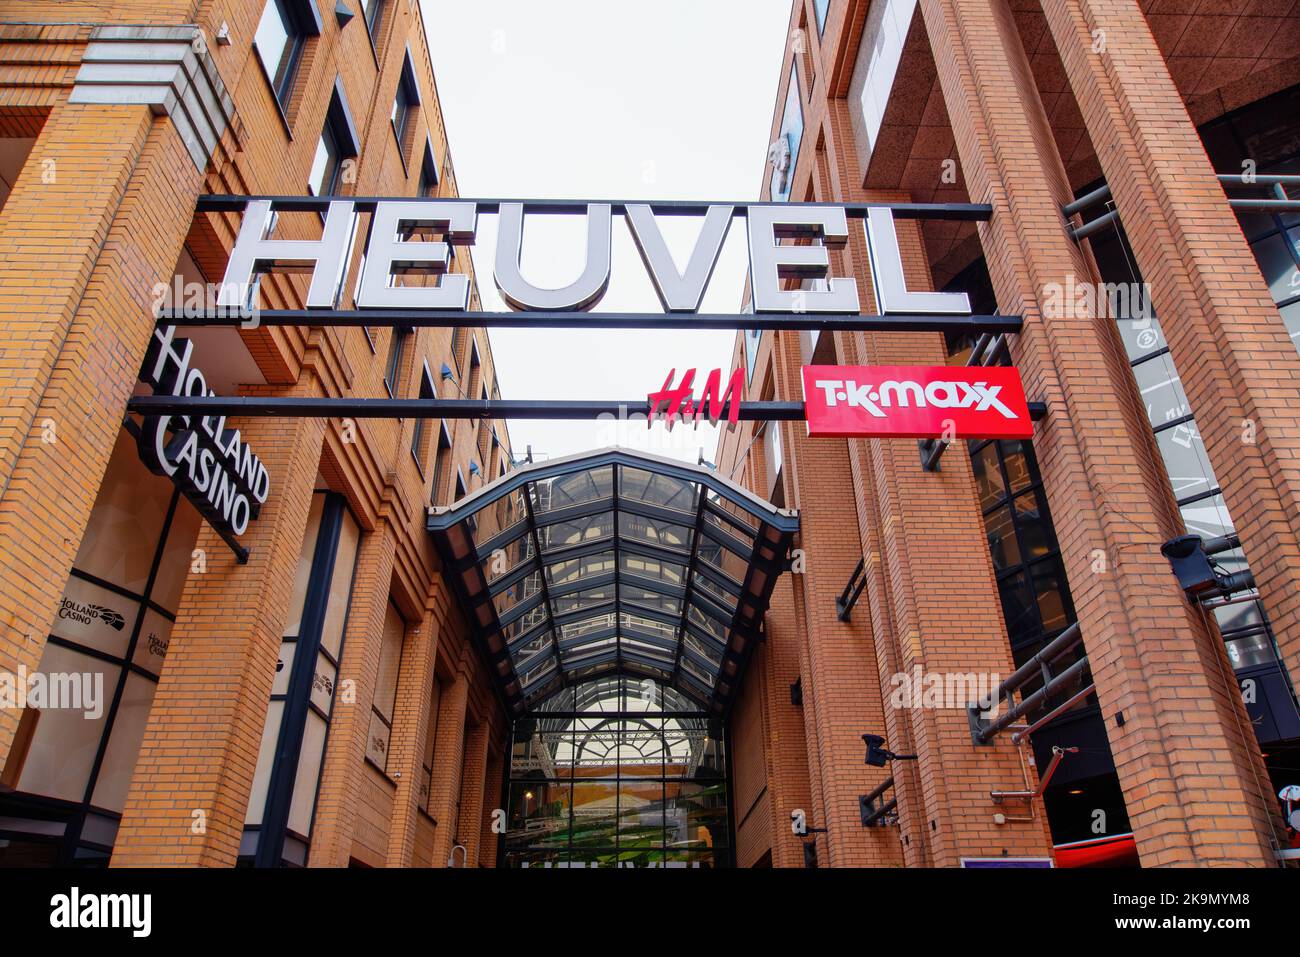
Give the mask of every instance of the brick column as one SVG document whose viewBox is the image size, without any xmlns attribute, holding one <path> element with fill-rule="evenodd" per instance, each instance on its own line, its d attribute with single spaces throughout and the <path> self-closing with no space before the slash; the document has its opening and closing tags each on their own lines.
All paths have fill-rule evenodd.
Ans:
<svg viewBox="0 0 1300 957">
<path fill-rule="evenodd" d="M 452 847 L 452 832 L 455 827 L 461 791 L 462 763 L 464 755 L 465 728 L 469 686 L 468 679 L 463 670 L 458 670 L 452 682 L 444 687 L 441 695 L 433 762 L 433 780 L 429 814 L 438 822 L 433 853 L 433 867 L 444 867 Z"/>
<path fill-rule="evenodd" d="M 895 866 L 902 863 L 896 834 L 888 828 L 863 828 L 858 798 L 876 789 L 889 775 L 889 771 L 865 765 L 862 733 L 879 733 L 884 724 L 881 684 L 876 675 L 874 648 L 869 616 L 861 613 L 847 622 L 838 621 L 836 599 L 863 553 L 855 527 L 844 524 L 842 491 L 853 482 L 844 440 L 808 438 L 802 424 L 772 422 L 767 427 L 782 427 L 782 446 L 791 450 L 784 463 L 787 498 L 800 513 L 800 543 L 809 573 L 792 576 L 811 670 L 804 680 L 804 711 L 809 727 L 808 741 L 817 751 L 824 820 L 810 820 L 808 824 L 830 828 L 819 841 L 820 866 Z M 799 339 L 792 334 L 778 334 L 773 346 L 777 393 L 783 396 L 801 395 Z"/>
<path fill-rule="evenodd" d="M 179 136 L 142 106 L 89 106 L 63 103 L 53 108 L 0 214 L 0 515 L 0 670 L 36 669 L 121 424 L 124 405 L 135 384 L 153 324 L 152 291 L 157 282 L 170 280 L 202 181 Z M 19 711 L 0 709 L 0 758 L 8 752 Z"/>
<path fill-rule="evenodd" d="M 1026 326 L 1011 348 L 1031 398 L 1048 402 L 1049 417 L 1036 428 L 1035 446 L 1140 857 L 1144 865 L 1268 864 L 1272 802 L 1260 785 L 1267 779 L 1222 643 L 1190 609 L 1157 548 L 1179 526 L 1173 500 L 1112 319 L 1045 314 L 1041 304 L 1050 283 L 1097 279 L 1066 233 L 1059 208 L 1070 199 L 1069 187 L 1012 13 L 1003 0 L 920 0 L 970 198 L 994 205 L 993 218 L 979 229 L 1000 308 L 1024 315 Z"/>
<path fill-rule="evenodd" d="M 1134 0 L 1045 0 L 1043 7 L 1090 136 L 1163 329 L 1213 467 L 1234 520 L 1293 683 L 1300 682 L 1300 433 L 1295 406 L 1300 360 L 1262 278 L 1141 9 Z"/>
<path fill-rule="evenodd" d="M 393 816 L 390 826 L 387 866 L 409 867 L 414 853 L 419 806 L 419 787 L 422 779 L 436 658 L 441 633 L 447 626 L 448 596 L 440 576 L 435 583 L 429 607 L 421 624 L 408 635 L 399 673 L 398 692 L 390 745 L 390 766 L 398 772 Z M 438 760 L 435 754 L 434 773 L 436 777 Z"/>
<path fill-rule="evenodd" d="M 460 806 L 453 836 L 466 848 L 465 867 L 477 867 L 486 792 L 485 784 L 490 738 L 490 724 L 485 718 L 473 726 L 466 737 L 461 783 Z"/>
<path fill-rule="evenodd" d="M 206 524 L 201 526 L 196 546 L 206 552 L 207 572 L 191 572 L 183 592 L 167 656 L 140 749 L 112 859 L 113 866 L 230 866 L 236 859 L 278 656 L 321 452 L 324 419 L 255 419 L 233 424 L 258 453 L 271 475 L 271 495 L 243 538 L 251 551 L 247 565 L 238 565 L 226 545 Z M 310 376 L 294 392 L 309 395 Z M 196 834 L 196 812 L 206 824 Z"/>
<path fill-rule="evenodd" d="M 808 744 L 805 727 L 812 717 L 811 698 L 805 696 L 802 707 L 790 701 L 790 685 L 801 678 L 801 651 L 805 646 L 804 634 L 796 617 L 793 599 L 793 575 L 784 575 L 777 580 L 765 624 L 766 641 L 749 666 L 752 674 L 761 664 L 764 679 L 766 726 L 745 733 L 766 733 L 767 785 L 771 819 L 772 863 L 773 867 L 803 867 L 802 839 L 792 833 L 790 813 L 798 808 L 820 816 L 822 805 L 820 798 L 814 803 L 809 781 Z M 747 810 L 735 805 L 733 796 L 733 812 L 739 816 Z M 733 751 L 733 780 L 738 755 Z M 733 742 L 738 735 L 733 725 Z M 738 836 L 740 821 L 736 823 Z"/>
<path fill-rule="evenodd" d="M 395 536 L 386 518 L 364 536 L 358 553 L 338 678 L 339 693 L 335 695 L 314 817 L 309 862 L 310 866 L 347 867 L 351 854 L 357 809 L 361 799 L 362 770 L 366 748 L 394 560 Z"/>
<path fill-rule="evenodd" d="M 493 736 L 505 736 L 494 725 L 489 732 L 489 749 L 484 780 L 484 803 L 478 846 L 476 850 L 477 866 L 482 867 L 496 867 L 500 835 L 493 825 L 499 820 L 504 824 L 506 818 L 493 816 L 496 810 L 505 811 L 504 804 L 507 798 L 502 791 L 506 757 L 506 752 L 499 741 L 493 742 Z"/>
</svg>

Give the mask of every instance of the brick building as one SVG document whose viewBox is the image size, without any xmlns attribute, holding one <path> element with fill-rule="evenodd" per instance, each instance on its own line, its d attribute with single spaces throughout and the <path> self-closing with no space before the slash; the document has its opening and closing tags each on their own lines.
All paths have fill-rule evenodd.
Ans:
<svg viewBox="0 0 1300 957">
<path fill-rule="evenodd" d="M 1300 380 L 1300 210 L 1294 200 L 1300 169 L 1300 9 L 1293 4 L 1068 0 L 796 0 L 792 8 L 763 197 L 779 201 L 991 203 L 988 222 L 912 221 L 898 229 L 909 288 L 966 291 L 974 313 L 1023 315 L 1023 331 L 1001 338 L 915 333 L 748 333 L 738 336 L 734 361 L 746 369 L 749 399 L 801 399 L 803 364 L 1017 365 L 1030 400 L 1047 403 L 1031 441 L 955 442 L 931 470 L 908 440 L 809 440 L 801 423 L 746 424 L 723 439 L 717 469 L 799 515 L 806 572 L 781 578 L 733 719 L 737 864 L 799 865 L 806 842 L 789 831 L 789 808 L 807 809 L 821 864 L 956 865 L 962 857 L 1054 854 L 1057 864 L 1269 865 L 1292 840 L 1279 814 L 1278 789 L 1300 781 L 1296 612 L 1296 385 Z M 1088 661 L 1016 725 L 976 746 L 964 710 L 899 703 L 897 675 L 1010 674 L 1068 631 L 1083 644 L 1052 651 L 1051 676 Z M 861 231 L 830 261 L 866 289 L 871 272 Z M 864 766 L 860 733 L 873 733 L 919 760 Z M 896 827 L 862 828 L 859 799 L 885 786 L 871 810 L 895 798 Z M 1036 791 L 1057 747 L 1067 748 L 1040 798 L 991 800 L 989 791 Z M 1180 580 L 1160 546 L 1185 535 L 1185 555 Z M 1018 690 L 1022 698 L 1043 686 L 1041 674 Z"/>
<path fill-rule="evenodd" d="M 427 508 L 463 497 L 513 466 L 505 423 L 483 420 L 267 418 L 239 422 L 243 440 L 265 466 L 271 493 L 235 544 L 249 552 L 245 565 L 172 482 L 145 469 L 126 402 L 136 392 L 159 305 L 181 307 L 195 284 L 220 283 L 239 218 L 194 212 L 200 194 L 455 196 L 457 186 L 418 4 L 403 0 L 184 2 L 0 3 L 0 199 L 3 470 L 0 669 L 7 673 L 63 672 L 100 674 L 103 693 L 94 719 L 51 708 L 0 708 L 2 863 L 231 865 L 235 862 L 428 866 L 463 844 L 470 864 L 494 854 L 481 844 L 477 810 L 500 779 L 507 724 L 441 575 L 424 523 Z M 489 341 L 482 329 L 190 328 L 176 324 L 214 393 L 251 396 L 499 396 Z M 307 287 L 299 276 L 265 273 L 256 292 L 261 308 L 301 306 Z M 283 213 L 274 228 L 281 239 L 320 236 L 316 213 Z M 349 259 L 344 289 L 356 288 L 360 247 Z M 450 267 L 474 278 L 468 254 Z"/>
<path fill-rule="evenodd" d="M 777 202 L 990 204 L 987 220 L 898 220 L 898 240 L 908 288 L 966 292 L 973 314 L 1024 317 L 1020 332 L 997 337 L 899 331 L 741 332 L 734 353 L 750 401 L 799 401 L 803 365 L 1016 365 L 1040 414 L 1031 442 L 808 438 L 799 421 L 746 422 L 724 434 L 714 462 L 694 466 L 616 448 L 536 464 L 515 461 L 503 421 L 487 418 L 141 415 L 132 402 L 160 393 L 276 400 L 500 398 L 485 329 L 274 323 L 271 314 L 314 307 L 317 281 L 284 269 L 312 256 L 254 257 L 248 323 L 206 322 L 249 221 L 263 239 L 324 246 L 339 217 L 313 207 L 256 206 L 244 197 L 449 197 L 458 195 L 418 4 L 407 0 L 171 0 L 0 2 L 0 680 L 0 704 L 0 866 L 937 866 L 1005 862 L 1269 866 L 1291 841 L 1275 793 L 1300 779 L 1300 621 L 1300 445 L 1289 409 L 1300 374 L 1300 211 L 1286 198 L 1300 170 L 1300 6 L 1262 2 L 1231 14 L 1204 0 L 1141 6 L 1132 0 L 795 0 L 761 198 Z M 357 202 L 337 307 L 357 306 L 375 206 Z M 871 259 L 860 227 L 829 261 L 871 300 Z M 449 266 L 479 309 L 471 258 L 452 247 Z M 1013 686 L 998 712 L 970 708 L 1005 680 Z M 442 284 L 412 270 L 377 286 Z"/>
</svg>

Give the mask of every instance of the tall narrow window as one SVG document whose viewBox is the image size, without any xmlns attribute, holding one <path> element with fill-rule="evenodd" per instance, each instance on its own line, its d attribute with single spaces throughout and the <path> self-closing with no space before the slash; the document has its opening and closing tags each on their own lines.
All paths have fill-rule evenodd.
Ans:
<svg viewBox="0 0 1300 957">
<path fill-rule="evenodd" d="M 411 335 L 411 330 L 398 327 L 394 327 L 390 340 L 390 347 L 384 381 L 390 397 L 397 397 L 400 381 L 402 362 L 407 341 Z"/>
<path fill-rule="evenodd" d="M 408 53 L 404 60 L 390 116 L 391 124 L 399 146 L 399 151 L 405 163 L 407 134 L 410 127 L 412 117 L 420 102 L 418 89 Z"/>
<path fill-rule="evenodd" d="M 336 85 L 317 146 L 308 178 L 308 191 L 313 195 L 336 195 L 347 180 L 345 173 L 348 160 L 353 159 L 358 155 L 358 141 L 340 84 L 336 80 Z"/>
<path fill-rule="evenodd" d="M 421 165 L 419 185 L 419 196 L 431 197 L 436 195 L 439 182 L 438 168 L 431 143 L 426 140 L 426 146 Z"/>
<path fill-rule="evenodd" d="M 412 438 L 411 451 L 422 474 L 424 473 L 428 454 L 426 439 L 428 432 L 426 419 L 422 417 L 416 417 Z M 436 392 L 426 363 L 422 368 L 420 386 L 418 395 L 420 399 L 432 399 L 436 397 Z"/>
<path fill-rule="evenodd" d="M 438 436 L 438 446 L 436 454 L 433 479 L 431 489 L 431 504 L 437 505 L 442 504 L 445 493 L 445 487 L 451 468 L 451 440 L 445 422 L 440 424 Z"/>
<path fill-rule="evenodd" d="M 432 774 L 435 757 L 436 741 L 439 725 L 439 715 L 441 704 L 442 683 L 435 675 L 432 686 L 426 726 L 425 743 L 421 777 L 418 796 L 420 809 L 428 814 L 432 788 Z"/>
<path fill-rule="evenodd" d="M 360 0 L 367 28 L 371 35 L 372 42 L 382 20 L 383 11 L 385 0 Z"/>
<path fill-rule="evenodd" d="M 379 668 L 373 700 L 369 732 L 367 740 L 366 757 L 382 771 L 387 772 L 387 764 L 405 630 L 405 621 L 391 600 L 386 607 L 380 653 Z"/>
<path fill-rule="evenodd" d="M 341 494 L 319 491 L 314 494 L 297 570 L 249 801 L 240 856 L 261 866 L 305 866 L 308 854 L 321 769 L 333 706 L 360 532 Z"/>
</svg>

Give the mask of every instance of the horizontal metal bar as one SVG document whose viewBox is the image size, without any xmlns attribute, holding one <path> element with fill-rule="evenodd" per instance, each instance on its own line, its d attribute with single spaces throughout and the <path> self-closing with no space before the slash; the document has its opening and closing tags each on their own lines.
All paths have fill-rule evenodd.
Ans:
<svg viewBox="0 0 1300 957">
<path fill-rule="evenodd" d="M 274 209 L 285 211 L 324 211 L 331 201 L 350 201 L 360 212 L 372 212 L 378 202 L 407 201 L 474 203 L 479 213 L 498 214 L 502 204 L 523 204 L 528 212 L 542 214 L 585 214 L 590 204 L 608 204 L 617 213 L 624 213 L 628 205 L 649 205 L 654 213 L 664 215 L 690 215 L 702 213 L 713 205 L 730 205 L 734 207 L 733 215 L 743 215 L 749 207 L 839 207 L 851 218 L 863 218 L 870 208 L 888 208 L 899 218 L 974 221 L 987 221 L 992 215 L 991 204 L 886 202 L 868 203 L 793 203 L 765 201 L 676 201 L 627 199 L 615 200 L 601 198 L 588 200 L 561 199 L 480 199 L 465 197 L 430 198 L 423 200 L 407 196 L 335 196 L 210 194 L 198 197 L 196 212 L 227 212 L 242 211 L 250 201 L 271 201 Z"/>
<path fill-rule="evenodd" d="M 1232 208 L 1237 209 L 1272 211 L 1287 211 L 1300 210 L 1300 199 L 1289 199 L 1285 200 L 1277 199 L 1229 198 L 1229 204 Z"/>
<path fill-rule="evenodd" d="M 1099 231 L 1119 219 L 1119 210 L 1112 210 L 1107 213 L 1082 225 L 1071 230 L 1071 236 L 1077 242 Z"/>
<path fill-rule="evenodd" d="M 539 419 L 544 420 L 593 419 L 603 415 L 620 416 L 646 416 L 650 411 L 650 404 L 644 400 L 616 401 L 412 399 L 235 396 L 231 397 L 181 397 L 163 396 L 136 396 L 128 401 L 128 411 L 148 416 L 170 415 L 371 418 Z M 738 415 L 743 421 L 802 421 L 805 417 L 803 402 L 759 401 L 741 403 Z M 679 419 L 675 425 L 689 427 L 693 420 Z"/>
<path fill-rule="evenodd" d="M 1220 182 L 1245 186 L 1300 185 L 1300 175 L 1290 174 L 1251 174 L 1247 180 L 1247 174 L 1217 174 L 1217 178 Z"/>
<path fill-rule="evenodd" d="M 1110 186 L 1104 182 L 1101 186 L 1079 197 L 1072 202 L 1063 207 L 1063 213 L 1068 218 L 1110 197 Z"/>
<path fill-rule="evenodd" d="M 1008 333 L 1020 331 L 1024 323 L 1021 316 L 1001 315 L 944 316 L 919 314 L 879 315 L 822 315 L 806 313 L 735 314 L 723 313 L 690 314 L 676 313 L 584 312 L 417 311 L 384 309 L 362 310 L 294 310 L 264 309 L 248 313 L 212 311 L 189 313 L 185 309 L 160 311 L 157 323 L 182 327 L 239 327 L 278 326 L 449 328 L 639 329 L 687 330 L 738 329 L 892 332 Z"/>
</svg>

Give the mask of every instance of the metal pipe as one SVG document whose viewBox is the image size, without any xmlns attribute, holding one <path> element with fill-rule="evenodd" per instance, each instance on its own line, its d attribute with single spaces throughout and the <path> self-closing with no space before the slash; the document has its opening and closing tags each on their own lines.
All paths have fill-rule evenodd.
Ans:
<svg viewBox="0 0 1300 957">
<path fill-rule="evenodd" d="M 1290 174 L 1251 174 L 1248 181 L 1246 174 L 1215 174 L 1219 182 L 1226 183 L 1267 186 L 1282 185 L 1300 185 L 1300 175 Z"/>
<path fill-rule="evenodd" d="M 1089 663 L 1086 656 L 1054 677 L 1035 693 L 1008 710 L 1006 714 L 993 721 L 989 726 L 978 732 L 976 736 L 980 743 L 984 743 L 1018 719 L 1034 710 L 1044 701 L 1063 686 L 1080 675 Z"/>
<path fill-rule="evenodd" d="M 990 333 L 981 333 L 973 347 L 966 364 L 968 366 L 978 366 L 982 365 L 981 357 L 991 338 Z"/>
<path fill-rule="evenodd" d="M 1112 210 L 1107 213 L 1082 225 L 1071 230 L 1071 236 L 1077 242 L 1099 231 L 1119 219 L 1119 210 Z"/>
<path fill-rule="evenodd" d="M 1053 756 L 1036 790 L 1008 791 L 991 791 L 990 796 L 996 804 L 1005 799 L 1030 799 L 1042 796 L 1065 754 L 1078 752 L 1078 747 L 1068 747 L 1052 746 Z"/>
<path fill-rule="evenodd" d="M 1287 211 L 1300 210 L 1300 198 L 1295 200 L 1239 198 L 1229 198 L 1229 204 L 1232 208 L 1237 209 L 1274 211 Z"/>
<path fill-rule="evenodd" d="M 1097 203 L 1110 198 L 1111 192 L 1108 184 L 1104 183 L 1100 186 L 1063 207 L 1063 213 L 1068 218 Z"/>
<path fill-rule="evenodd" d="M 999 685 L 996 694 L 998 700 L 1008 695 L 1025 682 L 1027 678 L 1039 672 L 1041 665 L 1050 663 L 1072 648 L 1082 640 L 1080 626 L 1078 621 L 1069 627 L 1028 660 Z"/>
<path fill-rule="evenodd" d="M 994 340 L 986 356 L 982 365 L 987 366 L 997 366 L 1009 353 L 1009 343 L 1006 336 L 999 334 Z"/>
<path fill-rule="evenodd" d="M 1203 539 L 1202 550 L 1207 556 L 1222 553 L 1239 547 L 1241 543 L 1238 535 L 1232 534 L 1213 538 Z"/>
<path fill-rule="evenodd" d="M 1072 696 L 1060 705 L 1052 709 L 1048 713 L 1036 720 L 1031 724 L 1014 732 L 1011 737 L 1013 743 L 1018 744 L 1033 732 L 1069 709 L 1095 691 L 1095 683 L 1089 685 Z"/>
</svg>

